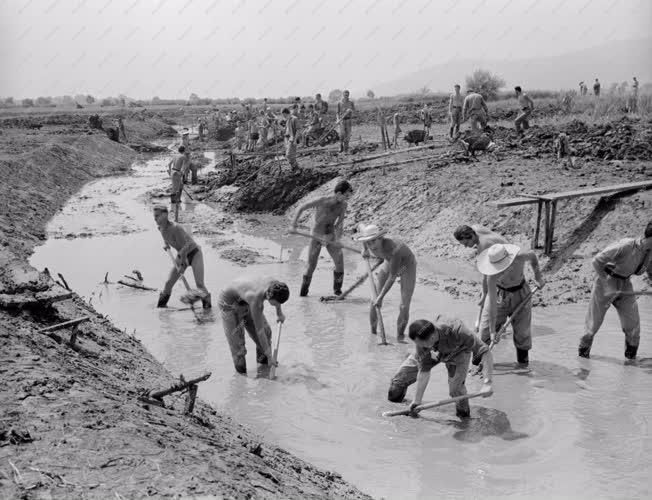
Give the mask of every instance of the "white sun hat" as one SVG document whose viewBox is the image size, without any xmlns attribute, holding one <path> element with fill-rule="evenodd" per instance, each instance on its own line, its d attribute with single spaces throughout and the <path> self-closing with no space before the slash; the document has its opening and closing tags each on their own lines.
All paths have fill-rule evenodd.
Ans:
<svg viewBox="0 0 652 500">
<path fill-rule="evenodd" d="M 188 135 L 190 132 L 188 128 L 184 128 L 178 133 L 181 135 Z"/>
<path fill-rule="evenodd" d="M 516 245 L 508 244 L 494 244 L 489 248 L 480 253 L 477 258 L 477 269 L 484 275 L 491 276 L 500 273 L 509 267 L 516 257 L 521 248 Z"/>
<path fill-rule="evenodd" d="M 354 239 L 357 241 L 370 241 L 378 238 L 388 233 L 387 231 L 382 229 L 378 226 L 374 224 L 370 224 L 365 226 L 359 225 L 359 236 Z"/>
</svg>

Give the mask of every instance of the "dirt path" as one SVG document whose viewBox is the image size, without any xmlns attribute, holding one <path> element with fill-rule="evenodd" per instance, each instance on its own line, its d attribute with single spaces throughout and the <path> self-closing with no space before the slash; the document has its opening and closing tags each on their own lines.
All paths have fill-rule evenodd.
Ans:
<svg viewBox="0 0 652 500">
<path fill-rule="evenodd" d="M 80 134 L 80 130 L 67 131 L 68 124 L 52 125 L 49 130 L 34 132 L 18 122 L 0 136 L 0 174 L 4 180 L 0 192 L 5 203 L 0 214 L 0 297 L 0 373 L 4 382 L 0 389 L 0 495 L 4 498 L 129 498 L 156 495 L 174 496 L 209 495 L 231 498 L 369 498 L 336 474 L 319 470 L 265 440 L 200 401 L 192 416 L 183 416 L 184 397 L 166 397 L 166 408 L 139 402 L 138 396 L 145 390 L 170 386 L 176 379 L 134 337 L 118 329 L 76 296 L 46 307 L 44 295 L 66 293 L 51 280 L 28 266 L 26 260 L 36 243 L 45 238 L 45 223 L 79 187 L 93 178 L 127 171 L 136 154 L 132 148 L 110 141 L 102 133 Z M 85 316 L 91 319 L 79 327 L 77 351 L 66 344 L 69 331 L 62 330 L 52 337 L 38 332 L 38 328 Z M 143 119 L 141 139 L 153 140 L 161 126 Z M 23 308 L 9 307 L 10 303 L 22 302 Z"/>
</svg>

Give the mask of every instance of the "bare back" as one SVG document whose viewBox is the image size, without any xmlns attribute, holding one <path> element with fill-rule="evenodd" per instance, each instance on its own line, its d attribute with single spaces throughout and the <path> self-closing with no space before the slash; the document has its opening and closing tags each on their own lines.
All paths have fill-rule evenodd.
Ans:
<svg viewBox="0 0 652 500">
<path fill-rule="evenodd" d="M 478 236 L 477 253 L 478 255 L 483 251 L 495 244 L 505 244 L 509 243 L 503 236 L 488 229 L 481 226 L 473 226 L 472 228 Z"/>
<path fill-rule="evenodd" d="M 255 278 L 249 277 L 242 277 L 233 281 L 223 290 L 222 295 L 224 301 L 228 303 L 239 302 L 247 302 L 250 306 L 256 302 L 261 303 L 264 299 L 267 291 L 273 279 L 266 277 L 259 277 Z"/>
</svg>

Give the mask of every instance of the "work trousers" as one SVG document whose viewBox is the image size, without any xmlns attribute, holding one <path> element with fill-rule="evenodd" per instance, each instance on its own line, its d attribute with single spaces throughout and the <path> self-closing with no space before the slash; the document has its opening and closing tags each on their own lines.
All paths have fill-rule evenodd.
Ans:
<svg viewBox="0 0 652 500">
<path fill-rule="evenodd" d="M 487 119 L 486 115 L 482 109 L 478 110 L 472 109 L 469 114 L 469 118 L 472 131 L 481 131 L 486 127 Z"/>
<path fill-rule="evenodd" d="M 452 137 L 454 134 L 458 134 L 460 129 L 462 114 L 462 110 L 458 107 L 454 107 L 450 114 L 450 121 L 451 119 L 450 126 L 449 135 Z"/>
<path fill-rule="evenodd" d="M 640 319 L 636 297 L 632 295 L 620 295 L 615 292 L 630 292 L 634 290 L 630 279 L 622 279 L 611 277 L 605 279 L 597 276 L 594 283 L 585 322 L 585 333 L 580 342 L 580 347 L 591 347 L 594 337 L 602 325 L 606 312 L 612 304 L 616 308 L 625 337 L 627 343 L 632 346 L 638 346 L 640 341 Z"/>
<path fill-rule="evenodd" d="M 521 288 L 513 292 L 508 292 L 501 289 L 497 289 L 497 308 L 495 329 L 498 331 L 519 305 L 530 293 L 530 288 L 526 282 Z M 521 310 L 512 318 L 513 342 L 517 349 L 526 350 L 530 350 L 532 346 L 531 331 L 531 301 L 528 301 Z M 489 345 L 490 339 L 489 316 L 488 305 L 485 301 L 480 323 L 480 332 L 482 341 Z"/>
<path fill-rule="evenodd" d="M 388 395 L 390 400 L 396 402 L 402 401 L 405 396 L 408 387 L 417 381 L 418 370 L 418 366 L 415 354 L 412 354 L 402 363 L 397 372 L 392 378 Z M 472 354 L 471 352 L 463 352 L 458 354 L 446 363 L 448 375 L 449 393 L 451 397 L 461 396 L 467 394 L 465 382 Z M 468 400 L 457 402 L 456 405 L 457 411 L 467 413 L 470 411 Z"/>
<path fill-rule="evenodd" d="M 297 154 L 297 145 L 296 141 L 291 141 L 286 138 L 286 158 L 291 167 L 294 168 L 298 167 L 297 158 L 296 160 Z"/>
<path fill-rule="evenodd" d="M 352 130 L 352 126 L 351 119 L 343 119 L 340 124 L 340 138 L 343 150 L 344 151 L 348 151 Z"/>
<path fill-rule="evenodd" d="M 235 369 L 240 373 L 246 373 L 246 359 L 245 330 L 256 346 L 256 355 L 258 363 L 267 363 L 267 357 L 263 346 L 260 342 L 255 328 L 253 319 L 249 310 L 248 306 L 231 305 L 225 306 L 220 304 L 221 316 L 224 330 L 230 349 Z M 272 334 L 271 328 L 264 317 L 264 332 L 270 346 Z"/>
<path fill-rule="evenodd" d="M 529 129 L 529 118 L 531 115 L 532 111 L 529 107 L 521 111 L 518 115 L 514 122 L 516 131 L 520 133 L 523 129 L 525 130 Z"/>
</svg>

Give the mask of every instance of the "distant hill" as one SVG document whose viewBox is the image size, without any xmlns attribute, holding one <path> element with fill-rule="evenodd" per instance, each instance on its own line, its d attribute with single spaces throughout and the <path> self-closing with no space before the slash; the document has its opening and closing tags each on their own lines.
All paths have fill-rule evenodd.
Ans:
<svg viewBox="0 0 652 500">
<path fill-rule="evenodd" d="M 370 86 L 377 96 L 388 96 L 413 92 L 425 86 L 435 92 L 442 91 L 449 92 L 454 83 L 460 83 L 464 89 L 465 78 L 478 68 L 488 69 L 505 79 L 508 88 L 518 84 L 527 89 L 556 90 L 560 89 L 577 88 L 578 83 L 583 80 L 589 87 L 597 76 L 605 90 L 613 82 L 631 81 L 634 75 L 642 83 L 652 80 L 652 38 L 642 39 L 610 42 L 599 46 L 550 57 L 513 60 L 481 60 L 477 59 L 459 60 L 438 65 L 412 73 L 393 81 Z"/>
</svg>

